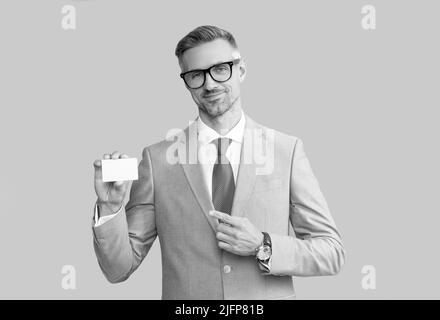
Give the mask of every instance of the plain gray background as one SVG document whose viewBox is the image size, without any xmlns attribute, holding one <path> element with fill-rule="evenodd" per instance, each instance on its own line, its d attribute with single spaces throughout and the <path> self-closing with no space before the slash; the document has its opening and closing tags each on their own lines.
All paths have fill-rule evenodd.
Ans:
<svg viewBox="0 0 440 320">
<path fill-rule="evenodd" d="M 352 1 L 132 1 L 99 0 L 89 1 L 9 1 L 0 3 L 0 63 L 1 147 L 0 298 L 48 298 L 69 299 L 110 298 L 159 299 L 161 294 L 161 269 L 160 248 L 157 240 L 139 269 L 124 283 L 113 285 L 107 282 L 99 269 L 92 246 L 91 220 L 96 197 L 93 188 L 93 161 L 104 153 L 119 150 L 140 159 L 143 147 L 163 139 L 170 128 L 183 128 L 197 116 L 197 109 L 178 75 L 180 71 L 174 53 L 177 41 L 195 27 L 205 24 L 217 25 L 233 32 L 249 70 L 242 88 L 243 109 L 257 122 L 303 139 L 306 151 L 342 236 L 348 255 L 343 271 L 336 277 L 294 278 L 298 298 L 351 298 L 356 299 L 387 298 L 439 298 L 440 270 L 438 227 L 440 221 L 437 203 L 439 184 L 438 111 L 439 105 L 439 1 Z M 373 4 L 377 12 L 377 30 L 367 32 L 361 28 L 361 6 Z M 75 5 L 77 15 L 77 30 L 66 31 L 61 28 L 61 7 L 66 4 Z M 361 267 L 374 264 L 377 274 L 377 289 L 368 291 L 361 288 Z M 77 290 L 65 290 L 61 287 L 62 265 L 73 265 L 76 271 Z"/>
</svg>

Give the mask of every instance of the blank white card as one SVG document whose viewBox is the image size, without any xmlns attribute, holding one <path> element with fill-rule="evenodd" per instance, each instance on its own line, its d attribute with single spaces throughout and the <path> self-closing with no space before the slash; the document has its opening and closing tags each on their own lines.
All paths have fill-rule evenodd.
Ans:
<svg viewBox="0 0 440 320">
<path fill-rule="evenodd" d="M 124 181 L 133 180 L 138 180 L 138 167 L 137 158 L 128 158 L 126 159 L 105 159 L 101 160 L 102 166 L 102 177 L 104 182 Z"/>
</svg>

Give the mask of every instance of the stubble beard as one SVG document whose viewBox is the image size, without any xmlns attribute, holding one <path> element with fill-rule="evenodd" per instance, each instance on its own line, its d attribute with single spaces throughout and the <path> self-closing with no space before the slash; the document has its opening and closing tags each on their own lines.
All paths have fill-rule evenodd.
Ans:
<svg viewBox="0 0 440 320">
<path fill-rule="evenodd" d="M 200 107 L 199 105 L 199 110 L 207 115 L 211 120 L 222 116 L 227 112 L 232 109 L 232 108 L 238 99 L 238 96 L 234 101 L 230 102 L 230 100 L 228 101 L 223 100 L 223 101 L 216 103 L 214 109 L 213 106 L 208 103 L 202 103 Z M 227 107 L 223 108 L 222 108 L 225 104 L 226 106 Z"/>
</svg>

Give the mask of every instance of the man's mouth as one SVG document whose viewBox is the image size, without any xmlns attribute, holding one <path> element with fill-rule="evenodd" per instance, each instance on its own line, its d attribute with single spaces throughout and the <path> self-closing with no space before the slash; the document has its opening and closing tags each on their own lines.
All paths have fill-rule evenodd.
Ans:
<svg viewBox="0 0 440 320">
<path fill-rule="evenodd" d="M 217 92 L 217 93 L 206 95 L 204 95 L 204 98 L 210 100 L 217 98 L 222 94 L 225 92 Z"/>
</svg>

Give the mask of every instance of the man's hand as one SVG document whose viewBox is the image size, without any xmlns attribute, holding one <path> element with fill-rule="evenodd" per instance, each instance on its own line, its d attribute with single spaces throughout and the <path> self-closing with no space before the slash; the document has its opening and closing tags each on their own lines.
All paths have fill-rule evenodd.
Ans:
<svg viewBox="0 0 440 320">
<path fill-rule="evenodd" d="M 237 255 L 246 256 L 256 255 L 256 249 L 262 244 L 264 236 L 247 218 L 238 217 L 234 217 L 228 214 L 213 210 L 209 212 L 210 215 L 220 220 L 220 222 L 216 236 L 218 240 L 218 245 L 220 248 Z"/>
<path fill-rule="evenodd" d="M 102 164 L 100 159 L 94 161 L 95 174 L 94 181 L 95 191 L 98 197 L 97 202 L 100 208 L 100 215 L 103 216 L 113 214 L 119 210 L 123 203 L 126 193 L 129 188 L 131 181 L 103 182 L 102 177 Z M 104 154 L 103 159 L 125 159 L 129 156 L 116 151 L 111 154 Z"/>
</svg>

